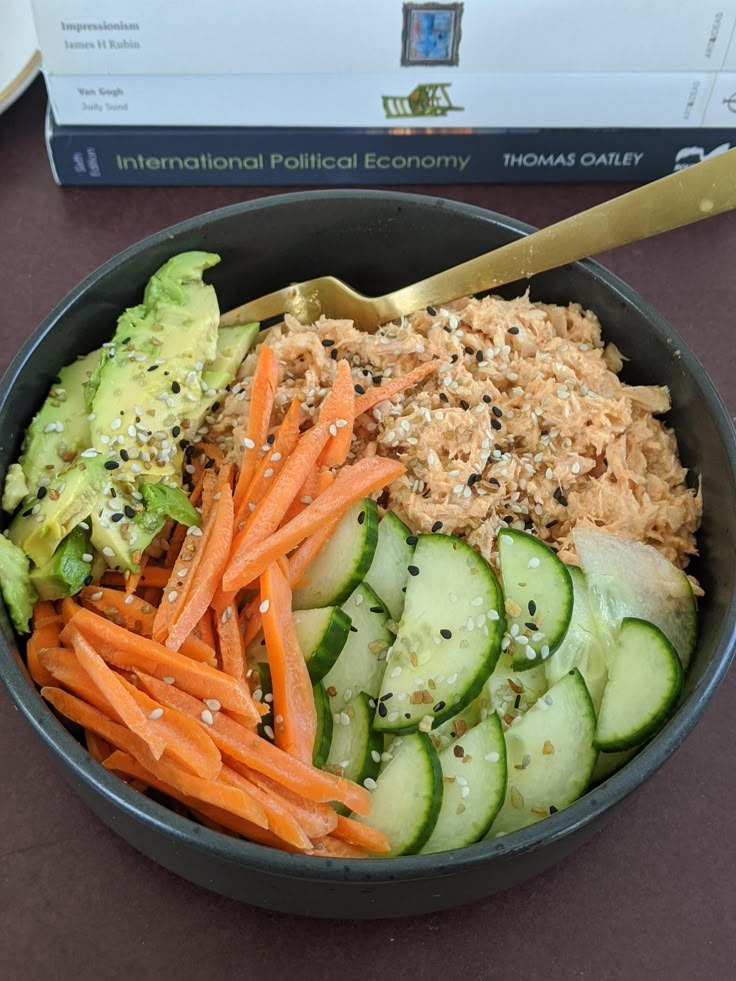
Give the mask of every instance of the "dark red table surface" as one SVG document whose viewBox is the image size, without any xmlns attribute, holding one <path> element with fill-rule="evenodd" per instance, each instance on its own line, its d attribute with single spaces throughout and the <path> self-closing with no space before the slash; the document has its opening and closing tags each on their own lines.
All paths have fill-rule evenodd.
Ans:
<svg viewBox="0 0 736 981">
<path fill-rule="evenodd" d="M 52 766 L 49 758 L 0 685 L 0 976 L 11 981 L 243 978 L 439 979 L 449 977 L 537 981 L 727 980 L 736 977 L 736 769 L 733 758 L 736 706 L 736 672 L 731 672 L 693 734 L 667 764 L 613 815 L 601 833 L 561 865 L 521 887 L 466 908 L 416 918 L 367 922 L 313 921 L 266 912 L 226 900 L 189 884 L 144 858 L 90 814 Z M 21 342 L 60 298 L 98 264 L 149 233 L 212 208 L 274 192 L 257 188 L 63 189 L 53 184 L 43 145 L 44 90 L 40 80 L 0 120 L 0 368 L 4 368 Z M 701 358 L 733 416 L 736 412 L 736 216 L 731 214 L 604 256 L 602 261 L 636 288 L 665 315 Z M 575 185 L 415 187 L 411 190 L 483 206 L 537 225 L 545 225 L 625 190 L 619 185 Z"/>
</svg>

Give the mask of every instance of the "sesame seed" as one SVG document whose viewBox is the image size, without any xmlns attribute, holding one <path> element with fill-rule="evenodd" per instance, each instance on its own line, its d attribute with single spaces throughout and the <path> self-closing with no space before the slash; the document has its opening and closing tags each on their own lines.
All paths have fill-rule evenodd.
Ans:
<svg viewBox="0 0 736 981">
<path fill-rule="evenodd" d="M 255 442 L 251 439 L 246 436 L 243 440 L 243 445 L 248 449 L 255 449 Z"/>
<path fill-rule="evenodd" d="M 103 598 L 103 593 L 102 591 L 98 591 L 93 594 L 92 593 L 91 600 L 96 602 Z"/>
<path fill-rule="evenodd" d="M 172 676 L 163 676 L 161 680 L 166 684 L 173 685 L 176 679 Z"/>
<path fill-rule="evenodd" d="M 369 777 L 366 777 L 363 782 L 363 786 L 370 791 L 375 790 L 377 785 L 375 780 Z"/>
<path fill-rule="evenodd" d="M 408 567 L 408 571 L 411 576 L 417 576 L 419 573 L 419 568 L 413 565 L 409 565 Z"/>
<path fill-rule="evenodd" d="M 83 562 L 87 563 L 91 563 L 93 560 L 94 556 L 90 553 L 83 553 L 81 557 Z"/>
<path fill-rule="evenodd" d="M 206 698 L 202 700 L 209 710 L 214 711 L 219 711 L 221 708 L 221 704 L 218 699 L 210 698 Z"/>
<path fill-rule="evenodd" d="M 269 609 L 270 605 L 270 601 L 266 598 L 259 606 L 259 612 L 264 615 Z"/>
<path fill-rule="evenodd" d="M 167 600 L 172 603 L 177 599 L 178 594 L 176 590 L 170 590 L 167 595 Z"/>
<path fill-rule="evenodd" d="M 148 714 L 147 718 L 150 720 L 158 720 L 164 715 L 163 708 L 160 707 L 153 710 Z"/>
<path fill-rule="evenodd" d="M 540 560 L 537 556 L 530 558 L 527 564 L 528 568 L 538 568 L 540 564 Z"/>
<path fill-rule="evenodd" d="M 211 726 L 214 722 L 214 718 L 211 711 L 206 708 L 200 713 L 201 720 L 206 724 Z"/>
<path fill-rule="evenodd" d="M 102 550 L 103 554 L 107 557 L 113 557 L 115 553 L 113 549 L 109 546 L 104 546 Z"/>
</svg>

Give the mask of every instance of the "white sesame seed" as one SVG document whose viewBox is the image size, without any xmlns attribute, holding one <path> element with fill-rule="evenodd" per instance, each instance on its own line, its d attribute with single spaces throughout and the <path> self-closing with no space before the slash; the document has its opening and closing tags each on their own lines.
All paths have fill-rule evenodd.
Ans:
<svg viewBox="0 0 736 981">
<path fill-rule="evenodd" d="M 243 445 L 248 449 L 255 449 L 255 442 L 251 439 L 246 436 L 243 440 Z"/>
<path fill-rule="evenodd" d="M 335 424 L 331 424 L 329 427 L 329 432 L 331 436 L 336 437 L 337 435 L 337 428 Z"/>
<path fill-rule="evenodd" d="M 148 714 L 147 718 L 150 720 L 156 720 L 161 718 L 164 715 L 163 708 L 160 707 L 153 710 Z"/>
<path fill-rule="evenodd" d="M 263 474 L 264 478 L 269 478 L 273 476 L 274 472 L 273 468 L 270 468 L 270 467 L 265 470 Z"/>
<path fill-rule="evenodd" d="M 98 601 L 103 598 L 103 591 L 99 591 L 92 594 L 91 599 L 93 601 Z"/>
<path fill-rule="evenodd" d="M 102 550 L 103 554 L 107 557 L 113 557 L 115 553 L 113 549 L 109 546 L 104 546 Z"/>
<path fill-rule="evenodd" d="M 267 737 L 272 740 L 274 739 L 274 731 L 270 725 L 264 725 L 264 732 Z"/>
<path fill-rule="evenodd" d="M 375 790 L 377 785 L 375 780 L 369 777 L 366 777 L 363 782 L 364 787 L 370 791 Z"/>
<path fill-rule="evenodd" d="M 489 762 L 498 762 L 500 758 L 500 753 L 493 751 L 485 754 L 484 759 Z"/>
<path fill-rule="evenodd" d="M 177 599 L 178 594 L 176 590 L 170 590 L 167 595 L 167 600 L 172 603 Z"/>
<path fill-rule="evenodd" d="M 131 605 L 134 601 L 135 597 L 132 593 L 127 595 L 124 601 L 125 606 L 126 605 Z"/>
<path fill-rule="evenodd" d="M 453 673 L 447 677 L 447 683 L 451 685 L 454 684 L 457 679 L 457 673 Z"/>
<path fill-rule="evenodd" d="M 274 452 L 273 454 L 272 452 L 271 458 L 272 462 L 277 462 L 281 460 L 282 456 L 282 454 L 278 452 Z"/>
<path fill-rule="evenodd" d="M 81 557 L 83 562 L 89 563 L 93 561 L 94 556 L 90 553 L 83 553 Z"/>
<path fill-rule="evenodd" d="M 540 559 L 537 557 L 533 557 L 529 559 L 527 564 L 528 568 L 538 568 L 540 564 Z"/>
<path fill-rule="evenodd" d="M 335 422 L 335 426 L 339 429 L 346 427 L 348 425 L 348 421 L 344 419 L 337 419 Z"/>
<path fill-rule="evenodd" d="M 172 676 L 163 676 L 161 679 L 164 683 L 169 685 L 173 685 L 176 679 Z"/>
<path fill-rule="evenodd" d="M 470 605 L 474 606 L 478 606 L 482 605 L 483 601 L 483 597 L 481 596 L 477 596 L 470 600 Z"/>
<path fill-rule="evenodd" d="M 269 609 L 270 605 L 270 601 L 266 598 L 259 606 L 259 612 L 264 615 Z"/>
<path fill-rule="evenodd" d="M 206 724 L 211 726 L 214 722 L 214 718 L 211 711 L 206 708 L 200 713 L 201 720 Z"/>
</svg>

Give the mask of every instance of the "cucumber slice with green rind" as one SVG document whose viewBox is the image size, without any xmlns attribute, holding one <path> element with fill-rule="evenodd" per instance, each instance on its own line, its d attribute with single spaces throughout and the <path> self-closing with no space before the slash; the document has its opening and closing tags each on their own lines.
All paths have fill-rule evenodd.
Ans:
<svg viewBox="0 0 736 981">
<path fill-rule="evenodd" d="M 609 670 L 609 679 L 604 692 L 593 744 L 600 750 L 619 751 L 636 747 L 660 728 L 675 706 L 682 690 L 683 682 L 683 668 L 676 651 L 662 631 L 652 623 L 635 618 L 623 618 Z"/>
<path fill-rule="evenodd" d="M 685 669 L 688 665 L 694 651 L 697 637 L 697 607 L 690 583 L 684 572 L 673 565 L 652 546 L 622 538 L 594 528 L 578 528 L 572 533 L 581 567 L 586 576 L 593 609 L 604 641 L 611 645 L 621 620 L 626 616 L 649 621 L 660 628 L 678 653 Z"/>
<path fill-rule="evenodd" d="M 448 535 L 419 535 L 410 570 L 404 611 L 397 635 L 387 659 L 374 725 L 380 731 L 413 731 L 421 723 L 429 729 L 455 715 L 478 694 L 494 667 L 499 654 L 504 622 L 501 590 L 492 569 L 484 559 L 462 540 Z"/>
<path fill-rule="evenodd" d="M 568 630 L 560 646 L 543 664 L 549 686 L 554 684 L 573 668 L 577 667 L 582 674 L 595 708 L 598 713 L 608 677 L 606 652 L 600 640 L 588 593 L 586 579 L 581 569 L 570 565 L 568 569 L 572 580 L 574 597 L 572 614 Z"/>
<path fill-rule="evenodd" d="M 594 708 L 581 674 L 576 668 L 559 681 L 522 717 L 505 732 L 507 756 L 508 784 L 504 803 L 487 836 L 492 838 L 524 828 L 569 805 L 586 791 L 598 752 L 592 745 L 596 722 Z"/>
<path fill-rule="evenodd" d="M 379 771 L 383 746 L 383 737 L 371 729 L 374 710 L 371 699 L 363 691 L 354 694 L 343 710 L 333 716 L 332 738 L 327 757 L 322 768 L 363 785 L 365 780 L 375 779 Z M 342 813 L 348 813 L 343 805 L 335 804 L 336 809 Z"/>
<path fill-rule="evenodd" d="M 317 683 L 313 689 L 317 723 L 312 759 L 313 765 L 318 768 L 322 768 L 327 760 L 332 740 L 333 726 L 333 719 L 328 696 L 324 687 L 321 683 Z"/>
<path fill-rule="evenodd" d="M 332 667 L 344 647 L 349 635 L 351 623 L 350 617 L 340 607 L 328 606 L 328 607 L 295 611 L 293 617 L 295 632 L 309 671 L 310 678 L 314 684 L 322 680 Z"/>
<path fill-rule="evenodd" d="M 592 787 L 596 786 L 603 782 L 613 775 L 634 757 L 642 747 L 636 747 L 628 750 L 617 752 L 609 752 L 603 751 L 599 753 L 591 776 L 590 785 Z"/>
<path fill-rule="evenodd" d="M 362 580 L 371 566 L 378 539 L 378 516 L 377 505 L 373 500 L 365 498 L 349 509 L 322 550 L 307 568 L 302 579 L 302 583 L 294 589 L 292 603 L 295 610 L 342 604 Z"/>
<path fill-rule="evenodd" d="M 386 512 L 379 522 L 377 544 L 372 563 L 364 580 L 385 603 L 392 620 L 398 623 L 403 612 L 405 599 L 405 589 L 409 575 L 407 570 L 412 560 L 417 537 L 391 512 Z"/>
<path fill-rule="evenodd" d="M 342 710 L 353 694 L 363 691 L 371 697 L 378 696 L 385 667 L 387 652 L 394 638 L 387 626 L 389 618 L 384 606 L 374 592 L 362 582 L 343 605 L 343 609 L 351 619 L 351 626 L 346 643 L 332 667 L 322 680 L 328 692 L 333 713 Z"/>
<path fill-rule="evenodd" d="M 518 670 L 524 670 L 539 664 L 552 654 L 563 641 L 569 625 L 573 604 L 573 587 L 569 571 L 551 548 L 533 535 L 513 529 L 501 529 L 498 534 L 498 550 L 506 612 L 509 621 L 510 649 L 514 667 Z"/>
<path fill-rule="evenodd" d="M 371 812 L 365 816 L 351 814 L 354 819 L 383 832 L 391 843 L 391 850 L 381 857 L 393 857 L 406 854 L 414 854 L 421 850 L 434 829 L 441 808 L 443 790 L 442 773 L 437 752 L 429 737 L 424 732 L 417 732 L 404 738 L 394 752 L 393 757 L 380 772 L 371 795 Z"/>
<path fill-rule="evenodd" d="M 439 752 L 439 759 L 443 776 L 443 795 L 441 809 L 432 834 L 422 849 L 422 853 L 433 853 L 466 846 L 475 843 L 485 836 L 504 802 L 507 778 L 505 741 L 500 721 L 495 713 L 491 713 L 467 731 L 451 745 Z"/>
</svg>

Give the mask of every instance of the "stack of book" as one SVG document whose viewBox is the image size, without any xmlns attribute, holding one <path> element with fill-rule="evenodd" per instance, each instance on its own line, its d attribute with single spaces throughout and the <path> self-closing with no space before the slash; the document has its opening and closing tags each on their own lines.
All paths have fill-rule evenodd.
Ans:
<svg viewBox="0 0 736 981">
<path fill-rule="evenodd" d="M 62 184 L 169 184 L 338 185 L 654 179 L 736 145 L 736 0 L 472 0 L 450 3 L 416 3 L 397 0 L 208 0 L 46 0 L 32 0 L 49 97 L 46 140 L 54 176 Z"/>
</svg>

